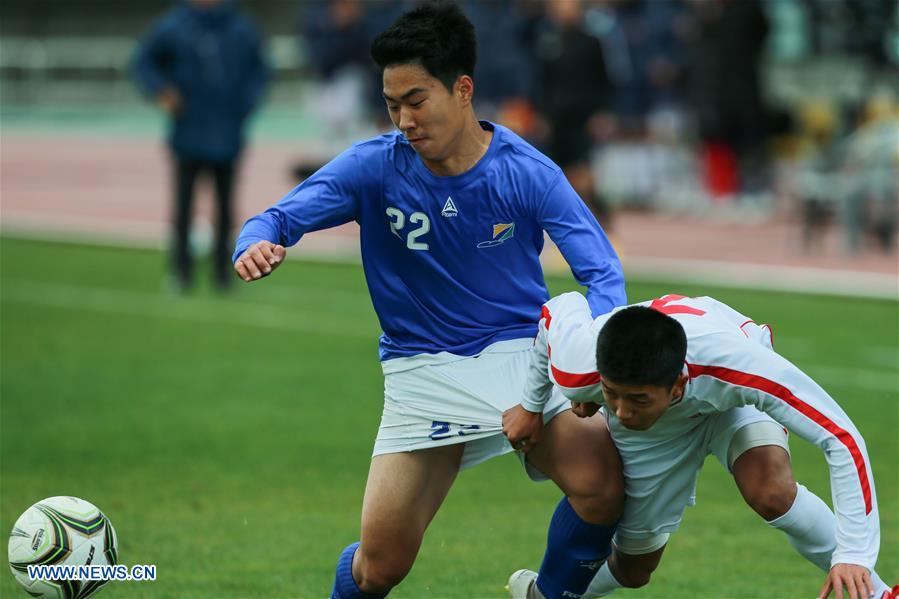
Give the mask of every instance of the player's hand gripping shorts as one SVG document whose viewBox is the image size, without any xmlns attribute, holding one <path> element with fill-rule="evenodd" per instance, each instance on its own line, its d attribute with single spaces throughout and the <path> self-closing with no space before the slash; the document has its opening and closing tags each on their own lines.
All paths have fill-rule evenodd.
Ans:
<svg viewBox="0 0 899 599">
<path fill-rule="evenodd" d="M 466 443 L 461 465 L 464 469 L 513 450 L 502 432 L 502 413 L 520 403 L 528 369 L 532 338 L 498 342 L 489 346 L 476 357 L 465 357 L 446 353 L 394 359 L 382 363 L 385 379 L 385 400 L 381 422 L 372 455 L 411 451 L 459 443 Z M 544 424 L 571 406 L 560 392 L 555 390 L 544 411 Z M 545 478 L 535 470 L 528 467 L 528 474 L 535 479 Z"/>
</svg>

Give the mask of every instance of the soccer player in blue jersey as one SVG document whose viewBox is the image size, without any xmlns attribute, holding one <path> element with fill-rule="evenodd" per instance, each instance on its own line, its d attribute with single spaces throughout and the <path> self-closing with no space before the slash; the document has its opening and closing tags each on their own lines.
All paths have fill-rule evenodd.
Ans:
<svg viewBox="0 0 899 599">
<path fill-rule="evenodd" d="M 476 119 L 472 104 L 476 50 L 474 28 L 454 4 L 426 4 L 404 15 L 372 42 L 372 57 L 383 72 L 383 95 L 397 132 L 354 144 L 272 207 L 244 224 L 234 256 L 236 273 L 248 283 L 268 275 L 284 261 L 286 250 L 306 233 L 354 221 L 360 224 L 363 266 L 372 300 L 381 325 L 380 355 L 385 381 L 384 407 L 363 502 L 361 537 L 339 556 L 332 599 L 383 597 L 410 571 L 426 529 L 461 469 L 513 450 L 501 432 L 503 411 L 519 410 L 537 318 L 548 296 L 538 258 L 547 232 L 561 250 L 597 315 L 626 302 L 620 262 L 601 228 L 556 165 L 506 128 Z M 558 392 L 542 412 L 546 425 L 538 446 L 517 445 L 530 477 L 552 479 L 566 495 L 554 512 L 537 585 L 546 598 L 579 597 L 610 550 L 610 540 L 623 507 L 623 484 L 619 459 L 603 419 L 578 419 Z"/>
</svg>

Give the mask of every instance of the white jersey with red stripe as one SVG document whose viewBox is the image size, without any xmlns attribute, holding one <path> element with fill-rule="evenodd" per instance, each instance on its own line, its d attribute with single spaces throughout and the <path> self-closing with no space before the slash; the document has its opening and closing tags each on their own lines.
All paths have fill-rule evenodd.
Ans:
<svg viewBox="0 0 899 599">
<path fill-rule="evenodd" d="M 708 297 L 690 298 L 673 295 L 638 304 L 656 309 L 676 319 L 684 328 L 688 342 L 685 371 L 690 376 L 682 399 L 649 430 L 653 434 L 681 434 L 691 429 L 690 419 L 699 415 L 725 411 L 738 406 L 750 405 L 766 413 L 792 432 L 823 449 L 829 468 L 833 502 L 837 519 L 837 547 L 831 562 L 857 564 L 873 569 L 879 551 L 879 520 L 871 466 L 863 439 L 847 415 L 823 389 L 794 365 L 773 350 L 771 332 L 767 325 L 760 326 L 723 303 Z M 593 319 L 585 298 L 577 293 L 566 293 L 552 299 L 544 305 L 522 405 L 530 411 L 541 411 L 554 383 L 572 401 L 602 403 L 600 380 L 596 367 L 596 345 L 598 334 L 608 318 L 622 307 Z"/>
</svg>

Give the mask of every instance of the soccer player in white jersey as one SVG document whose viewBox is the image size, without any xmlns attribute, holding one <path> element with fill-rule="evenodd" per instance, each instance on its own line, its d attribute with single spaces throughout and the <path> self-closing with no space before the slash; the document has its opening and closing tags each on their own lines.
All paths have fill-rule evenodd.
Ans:
<svg viewBox="0 0 899 599">
<path fill-rule="evenodd" d="M 879 518 L 872 471 L 862 436 L 841 408 L 820 386 L 773 350 L 771 331 L 711 297 L 690 298 L 674 295 L 618 309 L 594 319 L 583 295 L 568 292 L 549 301 L 543 308 L 523 402 L 504 416 L 504 429 L 511 443 L 527 442 L 532 451 L 539 447 L 542 407 L 557 387 L 573 402 L 576 414 L 591 417 L 601 406 L 622 460 L 626 487 L 625 511 L 616 533 L 614 554 L 599 570 L 584 597 L 605 596 L 620 587 L 644 587 L 658 565 L 670 534 L 678 529 L 685 507 L 693 504 L 697 477 L 706 455 L 713 454 L 730 470 L 745 501 L 773 527 L 782 531 L 799 553 L 828 574 L 819 596 L 826 597 L 832 589 L 841 598 L 844 586 L 850 598 L 895 597 L 899 587 L 890 590 L 874 571 L 879 549 Z M 835 515 L 822 500 L 794 480 L 789 457 L 786 428 L 824 450 L 830 473 Z M 521 569 L 509 580 L 513 598 L 539 597 L 532 584 L 537 574 Z"/>
<path fill-rule="evenodd" d="M 389 114 L 399 131 L 355 144 L 263 213 L 247 221 L 239 237 L 234 257 L 236 271 L 248 283 L 270 273 L 283 262 L 286 249 L 307 232 L 358 221 L 364 270 L 373 304 L 381 324 L 380 357 L 384 374 L 384 411 L 375 444 L 362 510 L 361 540 L 348 546 L 338 559 L 332 599 L 382 597 L 406 576 L 417 554 L 426 528 L 446 496 L 459 470 L 513 449 L 502 434 L 502 412 L 520 402 L 540 308 L 548 297 L 539 261 L 545 230 L 559 247 L 578 281 L 585 286 L 592 311 L 598 315 L 626 302 L 620 263 L 602 230 L 557 166 L 505 127 L 477 120 L 472 108 L 475 37 L 472 25 L 456 5 L 425 5 L 403 16 L 372 43 L 372 56 L 383 72 L 383 91 Z M 527 454 L 528 474 L 551 478 L 565 494 L 552 517 L 539 588 L 552 599 L 583 594 L 598 564 L 609 554 L 612 534 L 622 509 L 624 486 L 619 460 L 604 421 L 578 419 L 561 393 L 545 403 L 546 432 L 539 448 Z"/>
</svg>

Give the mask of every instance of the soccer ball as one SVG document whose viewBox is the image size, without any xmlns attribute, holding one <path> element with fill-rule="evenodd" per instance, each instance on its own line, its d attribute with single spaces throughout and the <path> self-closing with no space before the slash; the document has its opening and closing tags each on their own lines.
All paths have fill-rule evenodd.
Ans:
<svg viewBox="0 0 899 599">
<path fill-rule="evenodd" d="M 29 507 L 14 524 L 9 540 L 8 553 L 13 575 L 29 594 L 35 597 L 50 597 L 62 599 L 84 599 L 99 590 L 108 581 L 90 580 L 30 580 L 27 569 L 28 565 L 54 565 L 65 566 L 94 565 L 115 565 L 117 561 L 117 536 L 111 523 L 101 511 L 91 503 L 74 497 L 59 496 L 45 499 Z"/>
</svg>

